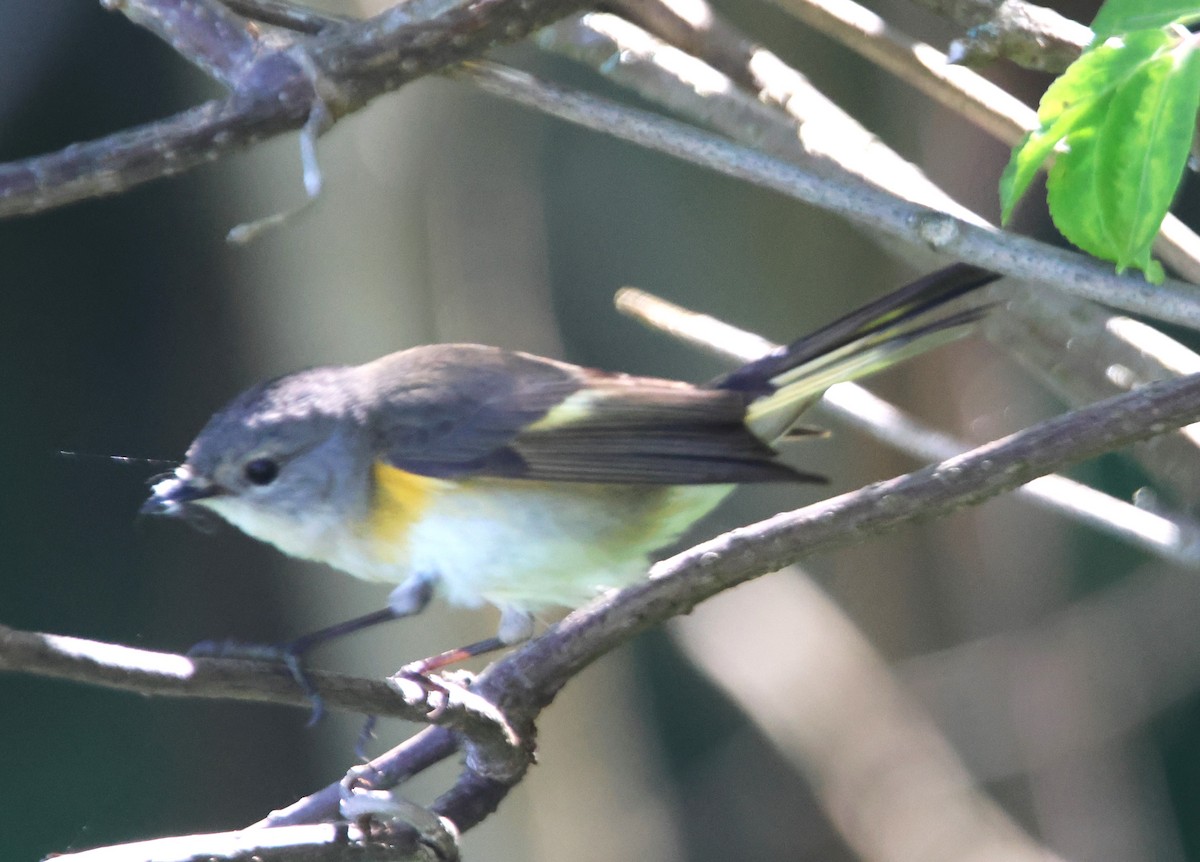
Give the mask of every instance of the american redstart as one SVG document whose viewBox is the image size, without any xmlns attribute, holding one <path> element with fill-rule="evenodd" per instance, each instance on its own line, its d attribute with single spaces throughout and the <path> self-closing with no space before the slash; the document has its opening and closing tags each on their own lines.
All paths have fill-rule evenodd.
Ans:
<svg viewBox="0 0 1200 862">
<path fill-rule="evenodd" d="M 291 658 L 325 639 L 421 611 L 437 591 L 452 604 L 477 606 L 487 601 L 501 609 L 498 636 L 407 666 L 420 673 L 530 637 L 536 611 L 551 606 L 576 606 L 603 588 L 628 584 L 645 574 L 649 553 L 668 545 L 742 483 L 824 480 L 781 463 L 772 444 L 791 433 L 800 413 L 834 383 L 863 377 L 966 332 L 986 309 L 981 303 L 953 313 L 944 304 L 999 277 L 992 272 L 961 264 L 928 275 L 759 360 L 702 385 L 593 370 L 529 354 L 464 343 L 410 348 L 358 366 L 319 367 L 278 378 L 247 390 L 214 415 L 190 446 L 184 463 L 154 486 L 143 513 L 177 515 L 199 506 L 292 556 L 323 562 L 359 578 L 396 584 L 385 609 L 294 640 L 282 648 Z"/>
</svg>

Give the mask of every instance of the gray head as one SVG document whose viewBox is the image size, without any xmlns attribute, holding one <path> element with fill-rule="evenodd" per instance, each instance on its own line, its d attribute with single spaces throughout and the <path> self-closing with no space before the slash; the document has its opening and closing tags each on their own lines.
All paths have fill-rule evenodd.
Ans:
<svg viewBox="0 0 1200 862">
<path fill-rule="evenodd" d="M 197 504 L 211 510 L 253 536 L 283 546 L 280 533 L 292 533 L 301 522 L 308 527 L 326 516 L 344 518 L 353 507 L 365 503 L 362 485 L 368 477 L 364 462 L 370 457 L 367 435 L 363 433 L 361 400 L 354 368 L 332 367 L 304 371 L 261 384 L 239 395 L 213 416 L 188 449 L 185 461 L 172 476 L 157 483 L 143 513 L 176 515 Z"/>
</svg>

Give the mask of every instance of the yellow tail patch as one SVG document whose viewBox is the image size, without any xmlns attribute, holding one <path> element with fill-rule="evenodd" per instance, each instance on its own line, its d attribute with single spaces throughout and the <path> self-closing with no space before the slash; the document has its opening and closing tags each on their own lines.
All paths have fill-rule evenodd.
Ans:
<svg viewBox="0 0 1200 862">
<path fill-rule="evenodd" d="M 454 484 L 448 481 L 406 472 L 382 462 L 376 462 L 373 466 L 373 490 L 369 529 L 372 537 L 378 541 L 394 545 L 402 543 L 408 530 L 417 522 L 431 502 L 435 493 Z"/>
</svg>

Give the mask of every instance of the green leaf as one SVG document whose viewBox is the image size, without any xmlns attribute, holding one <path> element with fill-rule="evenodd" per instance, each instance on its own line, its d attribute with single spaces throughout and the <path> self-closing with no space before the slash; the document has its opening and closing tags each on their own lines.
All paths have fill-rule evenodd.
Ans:
<svg viewBox="0 0 1200 862">
<path fill-rule="evenodd" d="M 1111 246 L 1111 229 L 1105 220 L 1107 212 L 1097 205 L 1098 187 L 1096 148 L 1097 140 L 1097 123 L 1091 122 L 1071 136 L 1070 149 L 1061 154 L 1048 172 L 1047 183 L 1047 199 L 1053 219 L 1060 232 L 1076 246 L 1093 255 L 1103 258 L 1105 249 Z"/>
<path fill-rule="evenodd" d="M 1106 97 L 1141 64 L 1161 50 L 1172 47 L 1178 43 L 1178 37 L 1161 29 L 1150 29 L 1126 34 L 1119 40 L 1095 46 L 1087 51 L 1056 79 L 1051 84 L 1042 96 L 1037 114 L 1043 129 L 1074 109 L 1084 108 Z"/>
<path fill-rule="evenodd" d="M 1150 248 L 1174 198 L 1187 161 L 1200 99 L 1200 55 L 1188 45 L 1183 44 L 1143 65 L 1115 94 L 1098 141 L 1098 171 L 1103 179 L 1101 205 L 1109 210 L 1107 221 L 1113 228 L 1114 250 L 1109 254 L 1121 269 L 1130 264 L 1145 270 L 1150 260 Z"/>
<path fill-rule="evenodd" d="M 1086 52 L 1049 86 L 1039 104 L 1038 117 L 1042 127 L 1030 134 L 1016 147 L 1001 179 L 1002 223 L 1007 223 L 1013 210 L 1039 168 L 1063 139 L 1068 137 L 1090 116 L 1095 123 L 1094 109 L 1110 98 L 1123 81 L 1135 72 L 1138 66 L 1164 48 L 1174 44 L 1179 40 L 1161 29 L 1128 34 L 1124 40 L 1099 46 Z"/>
<path fill-rule="evenodd" d="M 1052 151 L 1059 140 L 1037 132 L 1029 132 L 1015 148 L 1009 162 L 1002 173 L 999 186 L 1002 207 L 1001 224 L 1007 224 L 1016 205 L 1024 194 L 1040 166 Z"/>
<path fill-rule="evenodd" d="M 1095 42 L 1099 43 L 1112 36 L 1133 31 L 1160 28 L 1176 22 L 1187 23 L 1200 18 L 1200 6 L 1195 1 L 1175 0 L 1108 0 L 1102 6 L 1093 21 L 1091 28 L 1095 34 Z"/>
<path fill-rule="evenodd" d="M 1200 57 L 1189 42 L 1158 30 L 1168 41 L 1133 65 L 1125 64 L 1121 79 L 1077 117 L 1066 139 L 1068 150 L 1058 156 L 1048 175 L 1048 199 L 1053 219 L 1061 232 L 1073 243 L 1092 254 L 1115 261 L 1119 271 L 1131 266 L 1144 270 L 1152 280 L 1162 280 L 1161 267 L 1151 259 L 1151 245 L 1172 200 L 1186 162 L 1200 100 Z M 1143 48 L 1153 43 L 1131 35 L 1125 41 Z"/>
</svg>

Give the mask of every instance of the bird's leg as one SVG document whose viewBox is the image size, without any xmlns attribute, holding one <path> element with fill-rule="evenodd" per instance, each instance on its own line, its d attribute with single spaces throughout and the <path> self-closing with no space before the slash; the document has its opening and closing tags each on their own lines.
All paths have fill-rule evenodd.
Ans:
<svg viewBox="0 0 1200 862">
<path fill-rule="evenodd" d="M 401 668 L 399 675 L 427 679 L 430 672 L 449 666 L 473 657 L 496 651 L 524 642 L 532 636 L 534 628 L 534 617 L 530 612 L 508 606 L 501 608 L 501 618 L 497 635 L 477 642 L 453 649 L 407 664 Z"/>
<path fill-rule="evenodd" d="M 414 576 L 402 583 L 390 594 L 385 608 L 326 627 L 281 644 L 267 645 L 248 644 L 230 641 L 206 641 L 195 645 L 188 652 L 189 656 L 253 659 L 282 662 L 312 705 L 309 727 L 316 724 L 324 714 L 324 703 L 303 666 L 302 659 L 305 654 L 319 645 L 373 626 L 419 613 L 429 604 L 434 592 L 434 579 L 424 576 Z"/>
</svg>

